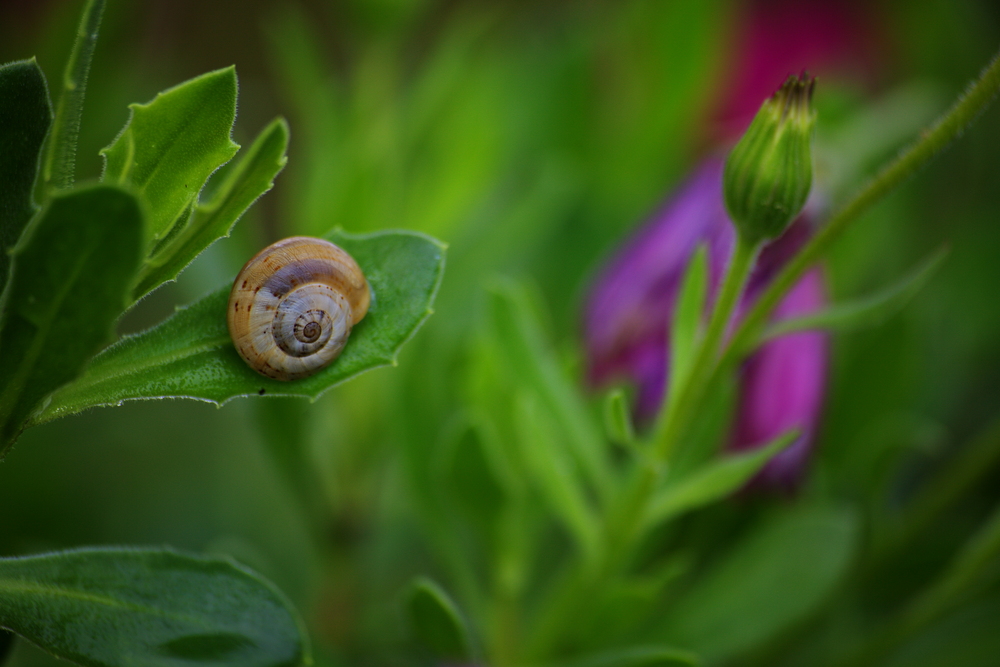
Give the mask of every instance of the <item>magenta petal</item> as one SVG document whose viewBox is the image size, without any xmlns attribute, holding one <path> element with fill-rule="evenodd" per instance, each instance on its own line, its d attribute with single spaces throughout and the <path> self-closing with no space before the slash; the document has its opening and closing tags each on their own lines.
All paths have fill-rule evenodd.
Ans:
<svg viewBox="0 0 1000 667">
<path fill-rule="evenodd" d="M 757 479 L 769 486 L 792 486 L 801 476 L 808 459 L 815 429 L 823 402 L 827 364 L 828 341 L 825 333 L 803 332 L 788 335 L 766 343 L 744 364 L 741 377 L 741 399 L 731 447 L 737 450 L 752 449 L 763 445 L 792 428 L 799 428 L 803 434 L 793 444 L 769 462 Z M 818 270 L 806 275 L 786 296 L 776 310 L 775 319 L 780 320 L 809 313 L 822 306 L 825 301 L 822 277 Z"/>
</svg>

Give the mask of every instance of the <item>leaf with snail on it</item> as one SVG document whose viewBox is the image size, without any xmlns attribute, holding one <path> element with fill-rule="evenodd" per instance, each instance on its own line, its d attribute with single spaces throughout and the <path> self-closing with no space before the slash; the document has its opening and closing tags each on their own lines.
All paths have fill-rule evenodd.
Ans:
<svg viewBox="0 0 1000 667">
<path fill-rule="evenodd" d="M 114 186 L 98 185 L 76 189 L 54 197 L 26 228 L 22 238 L 12 253 L 12 270 L 7 305 L 0 320 L 0 346 L 3 362 L 0 366 L 0 456 L 1 460 L 32 414 L 47 395 L 77 376 L 92 356 L 113 338 L 113 325 L 125 307 L 129 286 L 138 266 L 144 242 L 143 219 L 137 198 Z"/>
<path fill-rule="evenodd" d="M 125 400 L 182 397 L 222 403 L 234 397 L 259 394 L 316 397 L 334 385 L 372 368 L 394 364 L 398 350 L 432 312 L 431 308 L 444 268 L 444 245 L 425 234 L 402 231 L 387 231 L 364 235 L 352 235 L 336 230 L 325 237 L 350 253 L 362 268 L 372 289 L 373 301 L 366 317 L 354 327 L 344 352 L 329 366 L 313 376 L 285 383 L 265 377 L 248 367 L 235 350 L 227 331 L 226 314 L 230 285 L 226 285 L 145 332 L 124 338 L 97 356 L 79 379 L 56 393 L 34 423 L 41 423 L 94 406 L 117 404 Z"/>
<path fill-rule="evenodd" d="M 84 665 L 99 666 L 212 664 L 218 666 L 292 667 L 310 663 L 309 648 L 300 620 L 286 598 L 271 583 L 227 559 L 189 555 L 168 550 L 91 548 L 20 558 L 0 558 L 0 624 L 59 657 Z"/>
<path fill-rule="evenodd" d="M 182 215 L 189 209 L 211 174 L 233 157 L 239 148 L 230 138 L 236 112 L 237 80 L 234 66 L 199 76 L 160 93 L 150 103 L 129 105 L 132 113 L 128 123 L 112 144 L 101 151 L 106 161 L 102 180 L 128 186 L 149 204 L 149 241 L 154 243 L 168 235 Z"/>
<path fill-rule="evenodd" d="M 8 279 L 10 267 L 9 249 L 14 246 L 28 221 L 36 210 L 32 195 L 38 169 L 41 149 L 52 120 L 52 111 L 45 78 L 35 59 L 7 63 L 0 67 L 0 293 L 2 293 Z"/>
</svg>

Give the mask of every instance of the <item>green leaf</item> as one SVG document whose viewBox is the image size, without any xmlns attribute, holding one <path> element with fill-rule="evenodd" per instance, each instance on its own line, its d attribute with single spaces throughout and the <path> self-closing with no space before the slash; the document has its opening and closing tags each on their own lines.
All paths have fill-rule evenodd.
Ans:
<svg viewBox="0 0 1000 667">
<path fill-rule="evenodd" d="M 599 529 L 598 520 L 589 504 L 574 464 L 559 432 L 550 414 L 541 408 L 541 401 L 529 391 L 522 391 L 518 396 L 514 406 L 514 418 L 523 459 L 529 472 L 535 480 L 537 488 L 550 509 L 576 538 L 581 549 L 586 554 L 592 554 L 596 547 Z"/>
<path fill-rule="evenodd" d="M 679 515 L 725 498 L 743 486 L 769 461 L 793 442 L 800 434 L 796 431 L 789 431 L 766 445 L 752 451 L 725 456 L 710 462 L 674 483 L 667 479 L 668 486 L 653 500 L 647 519 L 648 524 L 654 525 Z"/>
<path fill-rule="evenodd" d="M 406 600 L 406 609 L 410 624 L 415 637 L 435 658 L 458 661 L 467 661 L 472 659 L 469 632 L 457 607 L 443 589 L 434 582 L 423 576 L 414 581 Z"/>
<path fill-rule="evenodd" d="M 811 612 L 829 595 L 843 578 L 857 550 L 859 527 L 855 513 L 842 508 L 806 506 L 779 513 L 735 547 L 704 574 L 691 590 L 672 605 L 661 636 L 671 644 L 690 648 L 710 662 L 759 646 Z"/>
<path fill-rule="evenodd" d="M 202 75 L 161 93 L 151 103 L 129 105 L 132 112 L 129 122 L 112 144 L 100 152 L 105 158 L 104 181 L 127 185 L 148 203 L 150 240 L 156 241 L 167 236 L 183 213 L 191 207 L 209 176 L 223 164 L 229 161 L 240 147 L 229 139 L 236 113 L 237 81 L 234 66 Z"/>
<path fill-rule="evenodd" d="M 758 344 L 793 332 L 818 329 L 841 330 L 878 325 L 900 310 L 924 286 L 939 267 L 948 253 L 947 249 L 941 249 L 929 257 L 910 273 L 890 287 L 871 296 L 841 304 L 836 304 L 812 314 L 775 323 L 764 332 Z"/>
<path fill-rule="evenodd" d="M 688 651 L 668 647 L 652 646 L 636 646 L 602 653 L 582 659 L 564 663 L 560 663 L 562 667 L 664 667 L 695 666 L 700 664 L 698 656 Z"/>
<path fill-rule="evenodd" d="M 75 162 L 79 132 L 88 76 L 104 8 L 105 0 L 88 0 L 81 16 L 76 37 L 63 77 L 63 88 L 58 100 L 52 134 L 46 150 L 43 171 L 44 182 L 59 190 L 73 187 L 75 176 Z"/>
<path fill-rule="evenodd" d="M 708 282 L 707 246 L 700 245 L 693 256 L 686 270 L 675 307 L 670 342 L 670 373 L 668 395 L 668 400 L 674 400 L 687 377 L 695 356 L 697 342 L 701 332 Z"/>
<path fill-rule="evenodd" d="M 636 441 L 634 428 L 624 392 L 620 387 L 611 391 L 606 397 L 604 403 L 604 413 L 605 429 L 608 436 L 613 442 L 626 446 L 634 446 Z"/>
<path fill-rule="evenodd" d="M 4 362 L 0 367 L 0 459 L 5 455 L 32 412 L 47 395 L 77 376 L 93 355 L 112 338 L 114 323 L 123 310 L 144 242 L 142 213 L 138 201 L 130 194 L 114 186 L 97 185 L 79 189 L 53 198 L 28 227 L 21 241 L 14 249 L 9 301 L 0 321 L 0 341 Z"/>
<path fill-rule="evenodd" d="M 305 634 L 289 602 L 272 584 L 229 560 L 188 555 L 165 550 L 83 549 L 22 558 L 0 559 L 0 624 L 61 658 L 93 667 L 212 665 L 289 667 L 311 663 Z"/>
<path fill-rule="evenodd" d="M 208 201 L 195 205 L 185 226 L 165 241 L 142 266 L 133 296 L 137 301 L 163 283 L 172 280 L 203 251 L 218 239 L 229 235 L 234 225 L 249 207 L 273 186 L 273 180 L 287 162 L 286 152 L 289 138 L 288 124 L 280 117 L 262 131 L 248 151 L 234 168 L 226 174 L 226 178 Z"/>
<path fill-rule="evenodd" d="M 57 393 L 37 421 L 42 422 L 94 406 L 119 404 L 122 400 L 176 397 L 196 398 L 221 404 L 234 397 L 260 394 L 317 397 L 332 386 L 372 368 L 395 363 L 398 350 L 428 316 L 444 269 L 444 246 L 430 237 L 413 232 L 392 231 L 356 236 L 336 230 L 325 237 L 350 252 L 364 272 L 375 296 L 367 315 L 353 330 L 344 352 L 334 363 L 315 375 L 291 382 L 276 381 L 256 373 L 240 358 L 232 344 L 227 330 L 226 312 L 230 288 L 229 284 L 178 312 L 159 325 L 137 335 L 125 337 L 96 357 L 85 373 L 76 382 Z"/>
<path fill-rule="evenodd" d="M 610 483 L 609 466 L 605 458 L 598 425 L 594 423 L 575 385 L 564 375 L 547 346 L 539 324 L 533 317 L 524 291 L 510 284 L 500 284 L 491 291 L 489 303 L 493 326 L 504 349 L 505 360 L 515 375 L 525 384 L 534 389 L 565 435 L 575 459 L 599 493 L 607 493 Z"/>
<path fill-rule="evenodd" d="M 10 275 L 10 260 L 8 252 L 16 243 L 29 220 L 36 210 L 32 195 L 39 164 L 41 148 L 52 120 L 52 111 L 45 78 L 35 59 L 13 62 L 0 66 L 0 296 Z"/>
</svg>

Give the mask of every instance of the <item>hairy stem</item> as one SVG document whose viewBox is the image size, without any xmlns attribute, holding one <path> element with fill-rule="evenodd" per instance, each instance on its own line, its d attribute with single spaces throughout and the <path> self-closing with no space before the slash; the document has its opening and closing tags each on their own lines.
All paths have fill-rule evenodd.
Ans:
<svg viewBox="0 0 1000 667">
<path fill-rule="evenodd" d="M 75 159 L 87 80 L 105 4 L 104 0 L 88 0 L 82 15 L 74 44 L 63 77 L 63 88 L 59 98 L 42 168 L 42 179 L 47 189 L 66 189 L 72 187 L 75 179 Z"/>
</svg>

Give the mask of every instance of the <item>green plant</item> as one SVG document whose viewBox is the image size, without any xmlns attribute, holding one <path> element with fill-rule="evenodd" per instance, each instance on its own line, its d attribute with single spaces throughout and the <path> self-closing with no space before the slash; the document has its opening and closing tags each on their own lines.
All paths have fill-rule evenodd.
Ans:
<svg viewBox="0 0 1000 667">
<path fill-rule="evenodd" d="M 396 352 L 428 316 L 443 269 L 443 245 L 428 237 L 408 232 L 380 232 L 356 237 L 334 229 L 327 236 L 349 251 L 364 269 L 378 300 L 336 363 L 309 379 L 290 384 L 262 378 L 247 367 L 234 351 L 224 322 L 229 286 L 224 286 L 147 331 L 111 342 L 118 319 L 151 291 L 174 278 L 214 241 L 227 235 L 246 210 L 269 189 L 286 162 L 289 128 L 281 117 L 270 123 L 232 167 L 205 185 L 240 149 L 230 138 L 236 114 L 237 80 L 234 67 L 207 73 L 161 93 L 149 104 L 134 104 L 129 122 L 102 154 L 106 165 L 100 183 L 74 184 L 74 161 L 86 81 L 104 3 L 92 0 L 86 5 L 54 116 L 44 75 L 33 59 L 0 66 L 0 181 L 3 195 L 0 224 L 0 340 L 4 361 L 0 370 L 0 460 L 5 457 L 24 428 L 95 406 L 119 404 L 127 399 L 185 397 L 222 403 L 234 397 L 266 394 L 317 397 L 332 386 L 376 366 L 395 363 Z M 296 612 L 271 583 L 231 561 L 161 550 L 102 549 L 69 551 L 28 558 L 0 559 L 0 624 L 59 656 L 85 665 L 174 664 L 211 660 L 215 664 L 293 665 L 311 662 L 309 644 Z"/>
</svg>

